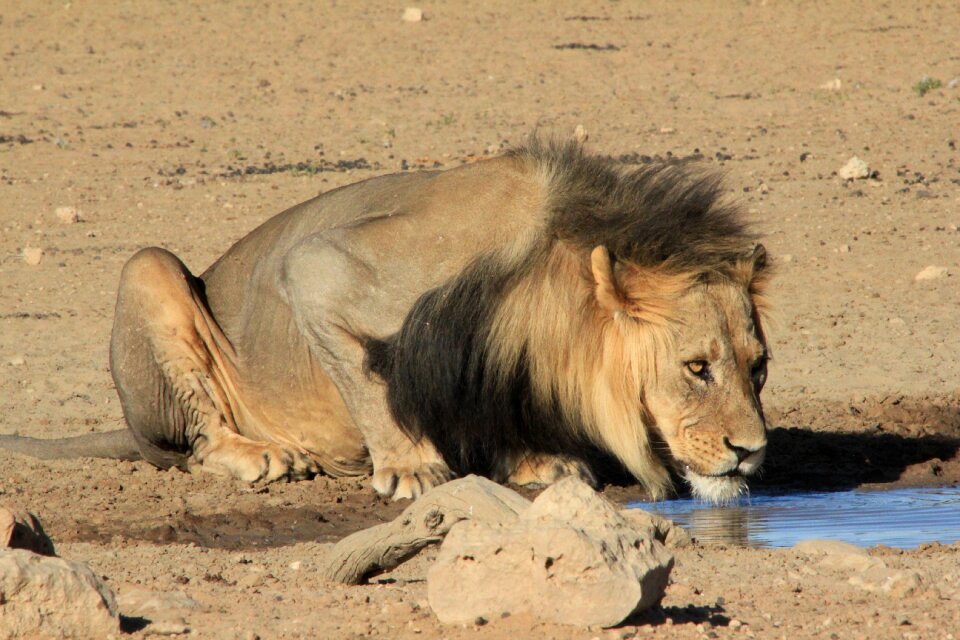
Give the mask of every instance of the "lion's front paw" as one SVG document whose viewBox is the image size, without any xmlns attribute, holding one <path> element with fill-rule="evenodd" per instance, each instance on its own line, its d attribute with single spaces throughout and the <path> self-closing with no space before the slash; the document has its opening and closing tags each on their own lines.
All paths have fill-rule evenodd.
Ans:
<svg viewBox="0 0 960 640">
<path fill-rule="evenodd" d="M 403 499 L 415 499 L 433 487 L 448 481 L 454 477 L 453 473 L 444 462 L 436 462 L 423 465 L 417 468 L 384 467 L 374 471 L 372 485 L 377 492 L 394 500 Z"/>
<path fill-rule="evenodd" d="M 523 486 L 544 486 L 552 484 L 568 476 L 576 476 L 592 487 L 596 488 L 598 483 L 590 467 L 583 461 L 572 457 L 541 454 L 528 454 L 514 464 L 508 475 L 507 480 L 511 483 Z"/>
</svg>

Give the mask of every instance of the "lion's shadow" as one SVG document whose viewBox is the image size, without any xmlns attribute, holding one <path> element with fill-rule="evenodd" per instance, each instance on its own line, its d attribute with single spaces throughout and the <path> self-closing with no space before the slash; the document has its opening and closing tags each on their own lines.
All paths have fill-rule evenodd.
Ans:
<svg viewBox="0 0 960 640">
<path fill-rule="evenodd" d="M 882 432 L 823 432 L 795 426 L 772 428 L 768 434 L 768 456 L 761 473 L 750 481 L 752 487 L 789 491 L 800 490 L 838 490 L 851 489 L 865 484 L 894 482 L 903 479 L 906 472 L 918 484 L 937 484 L 943 470 L 943 461 L 954 459 L 960 449 L 960 438 L 939 435 L 914 437 Z M 942 478 L 946 483 L 957 478 Z"/>
</svg>

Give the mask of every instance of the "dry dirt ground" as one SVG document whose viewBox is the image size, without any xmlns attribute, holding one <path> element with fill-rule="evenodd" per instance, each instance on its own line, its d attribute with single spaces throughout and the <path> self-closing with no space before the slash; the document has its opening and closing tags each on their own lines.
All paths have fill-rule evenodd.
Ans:
<svg viewBox="0 0 960 640">
<path fill-rule="evenodd" d="M 751 214 L 779 266 L 774 293 L 778 321 L 769 329 L 774 352 L 765 399 L 772 425 L 769 465 L 758 483 L 779 488 L 844 488 L 871 483 L 955 485 L 960 481 L 960 355 L 956 326 L 960 302 L 960 89 L 948 82 L 960 74 L 960 16 L 953 2 L 514 2 L 494 0 L 425 4 L 426 21 L 401 22 L 403 4 L 383 2 L 0 2 L 0 432 L 44 437 L 113 429 L 123 425 L 105 357 L 118 275 L 123 262 L 138 248 L 156 244 L 178 253 L 196 273 L 268 216 L 327 189 L 386 172 L 455 166 L 524 140 L 533 129 L 566 136 L 582 123 L 595 150 L 638 164 L 646 156 L 692 156 L 726 173 L 729 190 Z M 184 616 L 194 637 L 586 638 L 615 637 L 960 638 L 960 545 L 873 551 L 890 565 L 920 572 L 925 587 L 906 599 L 865 592 L 791 550 L 753 550 L 699 545 L 681 552 L 662 608 L 615 631 L 544 626 L 519 615 L 466 628 L 441 626 L 425 605 L 424 557 L 379 585 L 347 588 L 325 586 L 312 572 L 324 544 L 362 526 L 393 517 L 400 507 L 377 499 L 363 480 L 329 480 L 252 488 L 221 479 L 158 471 L 146 464 L 98 461 L 42 462 L 0 453 L 0 498 L 37 512 L 64 557 L 87 561 L 117 592 L 182 590 L 201 605 Z M 847 182 L 835 173 L 854 154 L 869 163 L 872 178 Z M 53 212 L 64 205 L 81 209 L 81 222 L 64 225 Z M 134 638 L 161 629 L 134 618 L 125 625 Z M 929 266 L 946 268 L 947 275 L 917 282 L 914 275 Z M 24 261 L 32 247 L 44 251 L 38 265 Z M 627 487 L 608 491 L 619 500 L 637 495 Z"/>
</svg>

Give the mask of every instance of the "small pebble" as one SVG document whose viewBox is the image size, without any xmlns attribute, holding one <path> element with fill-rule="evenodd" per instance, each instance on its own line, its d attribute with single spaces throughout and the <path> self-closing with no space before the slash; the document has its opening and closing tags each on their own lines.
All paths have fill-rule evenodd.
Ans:
<svg viewBox="0 0 960 640">
<path fill-rule="evenodd" d="M 852 156 L 844 166 L 839 169 L 837 173 L 839 177 L 845 180 L 860 179 L 869 177 L 870 173 L 869 165 L 858 157 Z"/>
<path fill-rule="evenodd" d="M 160 621 L 151 622 L 143 631 L 144 635 L 161 635 L 161 636 L 186 634 L 190 632 L 190 628 L 185 622 L 167 621 L 160 620 Z"/>
<path fill-rule="evenodd" d="M 25 247 L 22 251 L 23 259 L 26 264 L 35 266 L 41 262 L 44 252 L 42 248 L 32 247 Z"/>
<path fill-rule="evenodd" d="M 21 366 L 25 364 L 25 359 L 23 355 L 18 354 L 11 357 L 7 362 L 12 366 Z"/>
<path fill-rule="evenodd" d="M 402 20 L 405 22 L 419 22 L 423 20 L 424 16 L 422 9 L 415 7 L 406 7 L 402 15 Z"/>
<path fill-rule="evenodd" d="M 55 208 L 55 215 L 60 222 L 66 224 L 73 224 L 80 221 L 82 216 L 80 210 L 75 207 L 67 206 L 64 206 Z"/>
<path fill-rule="evenodd" d="M 914 280 L 918 282 L 939 279 L 949 276 L 949 270 L 945 267 L 931 265 L 926 267 L 915 275 Z"/>
<path fill-rule="evenodd" d="M 842 253 L 849 253 L 851 249 L 849 245 L 847 244 L 841 244 L 839 248 L 839 252 Z"/>
</svg>

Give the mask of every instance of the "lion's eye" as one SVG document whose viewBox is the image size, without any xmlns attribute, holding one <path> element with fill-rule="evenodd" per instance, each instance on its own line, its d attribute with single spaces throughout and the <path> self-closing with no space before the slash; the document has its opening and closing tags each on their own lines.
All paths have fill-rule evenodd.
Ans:
<svg viewBox="0 0 960 640">
<path fill-rule="evenodd" d="M 762 356 L 751 366 L 751 376 L 757 389 L 762 389 L 766 379 L 767 367 L 767 360 L 766 356 Z"/>
<path fill-rule="evenodd" d="M 707 362 L 702 360 L 695 360 L 686 363 L 687 369 L 695 376 L 706 379 L 709 375 L 709 367 Z"/>
</svg>

